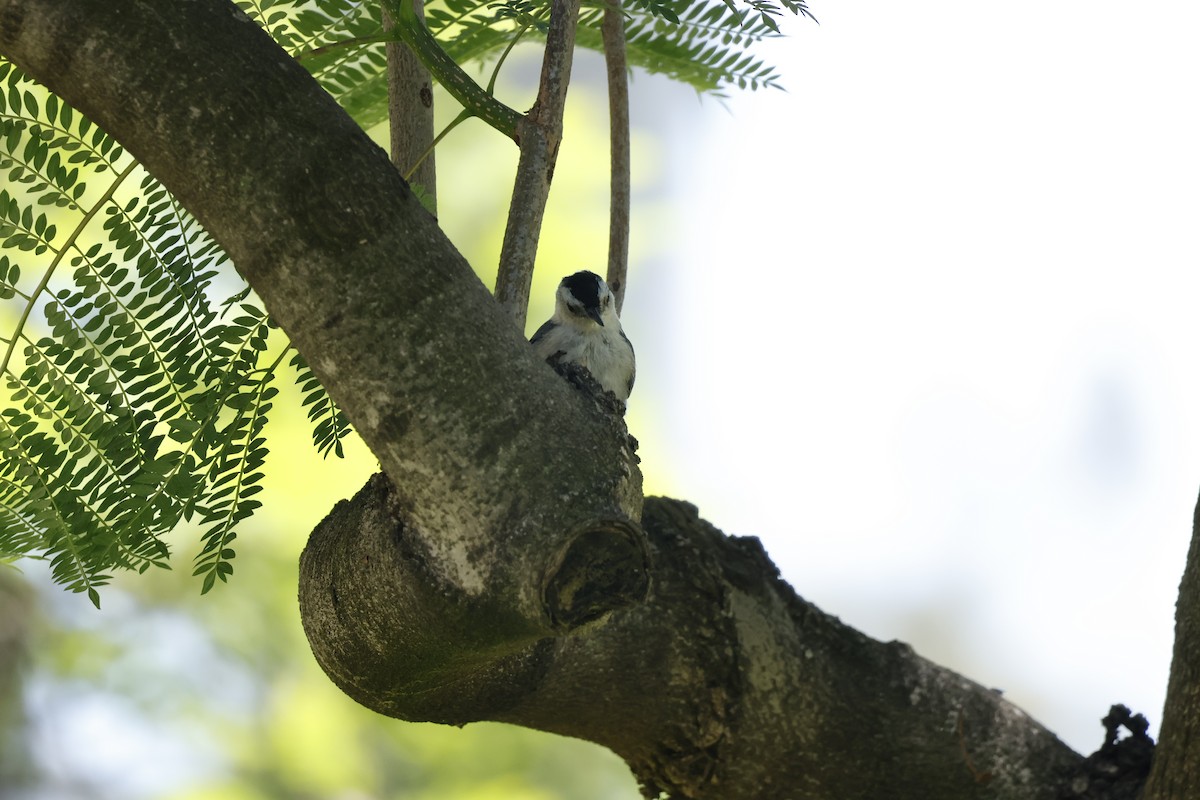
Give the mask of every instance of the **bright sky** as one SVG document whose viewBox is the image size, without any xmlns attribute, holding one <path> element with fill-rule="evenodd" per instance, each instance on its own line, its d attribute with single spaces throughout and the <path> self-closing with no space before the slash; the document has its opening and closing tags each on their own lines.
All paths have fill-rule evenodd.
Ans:
<svg viewBox="0 0 1200 800">
<path fill-rule="evenodd" d="M 669 453 L 675 468 L 669 488 L 730 534 L 758 535 L 800 594 L 877 638 L 909 640 L 921 653 L 1007 695 L 1085 754 L 1101 744 L 1100 718 L 1118 701 L 1146 714 L 1157 732 L 1170 660 L 1175 599 L 1200 478 L 1200 240 L 1200 118 L 1195 101 L 1200 6 L 1186 3 L 1045 2 L 1029 8 L 956 1 L 813 0 L 820 25 L 789 20 L 789 38 L 769 49 L 789 92 L 742 93 L 679 115 L 668 175 L 678 240 L 662 260 L 633 278 L 624 323 L 639 350 L 639 382 L 632 425 L 648 451 Z"/>
</svg>

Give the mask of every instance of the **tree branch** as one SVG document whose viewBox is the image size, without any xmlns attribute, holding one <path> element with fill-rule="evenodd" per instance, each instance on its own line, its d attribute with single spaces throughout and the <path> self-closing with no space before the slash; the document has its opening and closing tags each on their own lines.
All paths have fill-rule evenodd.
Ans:
<svg viewBox="0 0 1200 800">
<path fill-rule="evenodd" d="M 532 107 L 519 124 L 518 135 L 521 150 L 501 253 L 495 292 L 497 301 L 520 330 L 524 331 L 531 284 L 541 227 L 562 135 L 563 114 L 570 77 L 575 37 L 581 0 L 553 0 L 538 95 Z"/>
<path fill-rule="evenodd" d="M 398 34 L 440 84 L 461 104 L 494 128 L 515 141 L 519 141 L 518 124 L 522 118 L 520 114 L 499 101 L 476 83 L 453 59 L 449 57 L 429 32 L 414 7 L 412 0 L 383 0 L 386 8 L 390 11 Z"/>
<path fill-rule="evenodd" d="M 745 800 L 752 798 L 921 798 L 925 800 L 1051 800 L 1080 758 L 997 693 L 926 661 L 905 644 L 875 642 L 801 600 L 780 578 L 755 538 L 728 538 L 699 518 L 693 506 L 661 498 L 648 498 L 642 523 L 654 555 L 650 576 L 654 594 L 644 603 L 627 605 L 568 636 L 540 637 L 535 630 L 495 643 L 493 622 L 478 619 L 469 598 L 448 594 L 424 572 L 423 545 L 392 512 L 386 483 L 379 482 L 339 508 L 314 532 L 301 562 L 301 607 L 315 655 L 338 685 L 363 705 L 390 716 L 459 725 L 478 720 L 503 721 L 594 741 L 612 749 L 630 764 L 649 797 Z M 619 576 L 640 576 L 639 567 L 613 560 L 604 592 L 639 591 Z"/>
<path fill-rule="evenodd" d="M 1193 532 L 1176 608 L 1176 635 L 1171 668 L 1158 745 L 1149 779 L 1142 796 L 1146 800 L 1186 800 L 1200 796 L 1200 501 L 1198 501 L 1193 520 Z"/>
<path fill-rule="evenodd" d="M 635 561 L 644 550 L 643 542 L 613 528 L 613 519 L 635 526 L 640 514 L 640 476 L 625 436 L 614 434 L 614 422 L 537 358 L 381 151 L 296 62 L 228 0 L 197 0 L 176 4 L 165 14 L 158 0 L 0 0 L 0 51 L 113 135 L 201 221 L 223 247 L 360 433 L 403 498 L 407 527 L 425 536 L 429 567 L 515 630 L 561 630 L 542 600 L 543 578 L 568 551 L 584 571 L 590 558 L 609 559 L 611 548 L 626 549 Z"/>
<path fill-rule="evenodd" d="M 391 159 L 394 165 L 406 174 L 413 169 L 410 182 L 420 187 L 428 201 L 428 206 L 436 210 L 436 172 L 434 154 L 428 151 L 434 140 L 433 97 L 430 74 L 410 48 L 402 42 L 388 41 L 386 46 L 390 142 Z M 383 20 L 385 31 L 390 31 L 395 25 L 384 5 Z M 422 16 L 423 0 L 412 0 L 414 13 L 419 20 Z"/>
<path fill-rule="evenodd" d="M 625 20 L 621 0 L 610 0 L 605 9 L 601 29 L 605 57 L 609 98 L 610 138 L 610 221 L 607 283 L 615 294 L 618 314 L 622 310 L 625 293 L 628 261 L 630 221 L 630 180 L 631 168 L 628 69 L 626 58 Z"/>
</svg>

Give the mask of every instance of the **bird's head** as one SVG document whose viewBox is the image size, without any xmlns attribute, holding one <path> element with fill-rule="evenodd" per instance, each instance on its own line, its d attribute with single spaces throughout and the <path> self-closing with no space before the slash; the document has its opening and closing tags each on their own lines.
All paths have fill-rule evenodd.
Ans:
<svg viewBox="0 0 1200 800">
<path fill-rule="evenodd" d="M 602 327 L 616 320 L 615 299 L 606 282 L 598 275 L 589 271 L 580 271 L 563 278 L 558 288 L 556 298 L 556 313 L 561 319 L 582 328 L 590 327 L 593 323 Z"/>
</svg>

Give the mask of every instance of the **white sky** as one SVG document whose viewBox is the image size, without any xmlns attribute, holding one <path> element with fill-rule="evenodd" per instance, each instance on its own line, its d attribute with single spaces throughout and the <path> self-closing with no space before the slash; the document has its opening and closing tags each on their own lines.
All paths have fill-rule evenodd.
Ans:
<svg viewBox="0 0 1200 800">
<path fill-rule="evenodd" d="M 639 375 L 631 422 L 647 453 L 668 453 L 675 469 L 669 488 L 729 534 L 758 535 L 799 593 L 876 638 L 909 640 L 918 651 L 1006 694 L 1083 753 L 1101 744 L 1100 719 L 1116 701 L 1147 714 L 1157 732 L 1170 659 L 1174 602 L 1200 477 L 1200 241 L 1200 122 L 1196 101 L 1200 6 L 1182 2 L 1046 2 L 1024 7 L 948 0 L 902 4 L 880 0 L 812 0 L 820 24 L 787 20 L 789 38 L 769 48 L 788 92 L 741 93 L 679 116 L 667 176 L 677 231 L 670 252 L 632 278 L 624 325 L 638 347 Z"/>
</svg>

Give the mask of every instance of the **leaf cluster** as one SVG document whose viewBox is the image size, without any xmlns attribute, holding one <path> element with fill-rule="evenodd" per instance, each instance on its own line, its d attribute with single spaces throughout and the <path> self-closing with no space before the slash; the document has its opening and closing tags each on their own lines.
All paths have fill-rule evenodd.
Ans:
<svg viewBox="0 0 1200 800">
<path fill-rule="evenodd" d="M 264 429 L 288 346 L 214 242 L 190 215 L 110 137 L 10 64 L 0 61 L 0 169 L 6 189 L 0 190 L 0 394 L 0 557 L 34 556 L 49 559 L 54 579 L 99 603 L 99 591 L 116 569 L 140 570 L 168 565 L 167 534 L 185 522 L 199 529 L 200 545 L 194 568 L 205 592 L 231 575 L 237 526 L 257 508 L 267 448 Z M 319 448 L 338 453 L 349 426 L 306 367 L 299 374 Z"/>
<path fill-rule="evenodd" d="M 753 54 L 754 47 L 764 39 L 780 35 L 777 20 L 784 11 L 811 18 L 805 0 L 717 0 L 629 0 L 625 4 L 628 64 L 684 82 L 703 92 L 721 95 L 731 86 L 743 89 L 780 88 L 778 72 Z M 379 3 L 350 0 L 239 0 L 240 7 L 308 68 L 317 79 L 364 128 L 386 121 L 387 105 L 385 42 L 392 38 L 384 29 Z M 460 65 L 495 58 L 524 35 L 545 35 L 551 0 L 428 0 L 424 10 L 426 26 L 449 56 Z M 602 52 L 603 0 L 585 1 L 577 34 L 578 45 Z"/>
<path fill-rule="evenodd" d="M 774 17 L 779 15 L 778 8 L 767 0 L 752 14 L 729 3 L 700 0 L 633 0 L 627 9 L 626 38 L 629 63 L 691 85 L 698 90 L 722 96 L 726 88 L 733 86 L 743 89 L 781 88 L 777 71 L 752 54 L 754 46 L 766 39 L 780 35 Z M 598 49 L 603 47 L 599 32 L 604 10 L 601 6 L 584 8 L 577 40 L 582 45 Z"/>
</svg>

